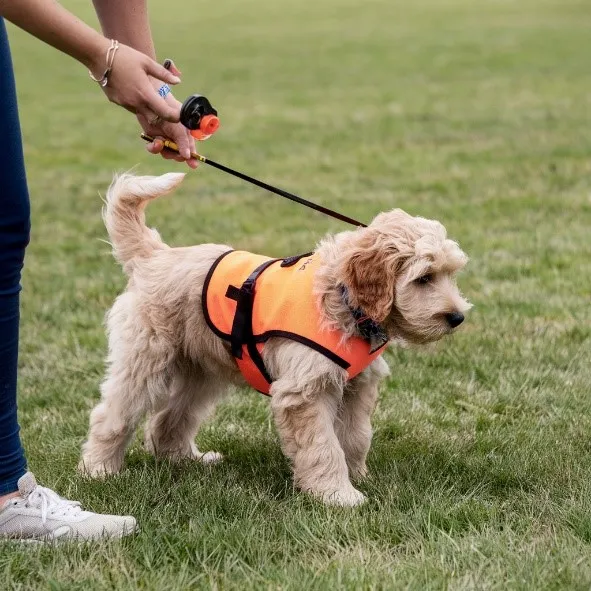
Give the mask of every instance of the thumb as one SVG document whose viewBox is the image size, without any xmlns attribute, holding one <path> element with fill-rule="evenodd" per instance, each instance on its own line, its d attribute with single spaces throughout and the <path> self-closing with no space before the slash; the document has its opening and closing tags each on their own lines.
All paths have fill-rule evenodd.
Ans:
<svg viewBox="0 0 591 591">
<path fill-rule="evenodd" d="M 153 60 L 149 60 L 146 65 L 145 69 L 148 74 L 157 79 L 167 83 L 175 85 L 181 82 L 180 78 Z"/>
</svg>

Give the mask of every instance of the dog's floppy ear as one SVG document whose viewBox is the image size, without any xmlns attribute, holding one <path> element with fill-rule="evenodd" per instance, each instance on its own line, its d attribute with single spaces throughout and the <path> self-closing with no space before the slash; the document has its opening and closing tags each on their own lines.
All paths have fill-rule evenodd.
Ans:
<svg viewBox="0 0 591 591">
<path fill-rule="evenodd" d="M 347 287 L 349 296 L 349 304 L 353 307 L 359 307 L 375 321 L 382 322 L 389 314 L 394 303 L 396 278 L 402 262 L 402 257 L 394 242 L 388 235 L 373 228 L 368 228 L 357 232 L 345 249 L 340 275 L 341 283 Z"/>
</svg>

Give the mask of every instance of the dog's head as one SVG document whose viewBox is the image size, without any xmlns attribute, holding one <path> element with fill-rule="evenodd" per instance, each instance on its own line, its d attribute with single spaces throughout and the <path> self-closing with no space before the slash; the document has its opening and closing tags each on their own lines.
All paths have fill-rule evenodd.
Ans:
<svg viewBox="0 0 591 591">
<path fill-rule="evenodd" d="M 437 340 L 450 333 L 464 321 L 464 313 L 472 307 L 461 295 L 456 284 L 456 275 L 465 265 L 468 259 L 457 243 L 447 238 L 445 228 L 439 222 L 411 216 L 399 209 L 377 215 L 369 227 L 347 234 L 347 238 L 341 243 L 340 263 L 337 272 L 337 278 L 347 289 L 349 305 L 354 308 L 360 308 L 365 314 L 385 328 L 390 337 L 399 337 L 409 342 L 420 344 Z"/>
</svg>

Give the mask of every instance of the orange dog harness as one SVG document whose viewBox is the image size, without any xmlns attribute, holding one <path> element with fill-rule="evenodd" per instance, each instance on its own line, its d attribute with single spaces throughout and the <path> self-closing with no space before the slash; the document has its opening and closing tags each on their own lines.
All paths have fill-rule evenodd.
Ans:
<svg viewBox="0 0 591 591">
<path fill-rule="evenodd" d="M 382 353 L 387 343 L 383 344 L 373 351 L 368 341 L 360 337 L 354 337 L 344 340 L 341 332 L 337 330 L 320 330 L 320 314 L 313 292 L 313 279 L 320 262 L 319 256 L 313 253 L 282 259 L 275 259 L 242 251 L 228 251 L 216 260 L 208 274 L 203 288 L 202 305 L 207 324 L 216 335 L 230 343 L 232 353 L 244 378 L 253 388 L 267 395 L 273 380 L 266 370 L 262 357 L 263 346 L 269 338 L 278 337 L 294 340 L 316 350 L 347 371 L 349 379 L 355 377 Z"/>
</svg>

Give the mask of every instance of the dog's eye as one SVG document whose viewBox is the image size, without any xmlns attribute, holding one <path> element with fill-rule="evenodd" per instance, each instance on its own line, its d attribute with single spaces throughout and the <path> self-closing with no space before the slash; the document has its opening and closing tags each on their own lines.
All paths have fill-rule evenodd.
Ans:
<svg viewBox="0 0 591 591">
<path fill-rule="evenodd" d="M 431 275 L 433 274 L 427 274 L 418 278 L 416 281 L 419 284 L 426 284 L 432 281 L 433 276 Z"/>
</svg>

